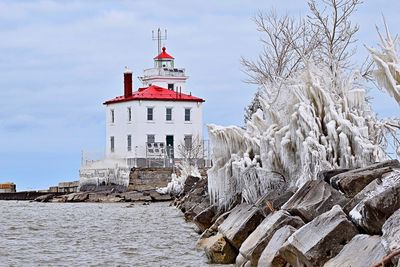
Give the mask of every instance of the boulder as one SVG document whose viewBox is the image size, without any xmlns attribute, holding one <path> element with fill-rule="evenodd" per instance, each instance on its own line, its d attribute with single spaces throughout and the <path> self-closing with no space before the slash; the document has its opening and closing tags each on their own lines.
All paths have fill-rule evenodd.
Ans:
<svg viewBox="0 0 400 267">
<path fill-rule="evenodd" d="M 287 262 L 280 254 L 279 250 L 282 246 L 287 240 L 297 229 L 290 225 L 287 225 L 277 230 L 271 238 L 268 244 L 263 251 L 260 257 L 258 262 L 258 266 L 278 267 L 282 267 L 286 266 Z"/>
<path fill-rule="evenodd" d="M 304 225 L 304 222 L 297 216 L 293 217 L 286 211 L 281 210 L 275 212 L 271 214 L 263 220 L 259 226 L 254 230 L 244 242 L 240 248 L 239 253 L 243 255 L 247 259 L 255 266 L 256 266 L 261 255 L 261 254 L 270 241 L 275 232 L 282 227 L 286 225 L 290 225 L 294 227 L 294 228 L 298 228 Z"/>
<path fill-rule="evenodd" d="M 189 175 L 186 179 L 184 185 L 182 194 L 185 195 L 189 192 L 200 179 L 201 178 L 197 177 Z"/>
<path fill-rule="evenodd" d="M 362 171 L 363 172 L 351 172 L 343 173 L 332 178 L 335 189 L 336 187 L 348 197 L 351 198 L 357 194 L 375 179 L 381 179 L 384 174 L 394 171 L 391 167 L 384 167 L 378 169 Z"/>
<path fill-rule="evenodd" d="M 374 193 L 369 197 L 365 199 L 356 206 L 350 213 L 352 220 L 360 227 L 369 234 L 373 235 L 382 233 L 382 227 L 385 222 L 394 212 L 400 208 L 400 183 L 393 186 L 390 186 L 381 192 L 378 191 Z"/>
<path fill-rule="evenodd" d="M 244 241 L 254 230 L 260 224 L 264 217 L 259 208 L 249 204 L 244 203 L 237 206 L 232 210 L 230 214 L 218 228 L 218 231 L 238 250 Z"/>
<path fill-rule="evenodd" d="M 217 207 L 213 205 L 209 207 L 202 211 L 193 218 L 193 222 L 194 222 L 201 232 L 203 232 L 207 229 L 212 226 L 213 222 L 213 218 L 215 217 L 217 211 Z"/>
<path fill-rule="evenodd" d="M 244 256 L 239 253 L 235 261 L 235 266 L 238 267 L 244 267 L 246 264 L 247 263 L 249 262 Z"/>
<path fill-rule="evenodd" d="M 379 180 L 374 180 L 369 184 L 361 191 L 348 202 L 343 208 L 343 209 L 347 215 L 350 211 L 362 201 L 370 195 L 372 191 L 373 191 L 380 187 L 382 185 L 377 181 Z"/>
<path fill-rule="evenodd" d="M 342 249 L 357 233 L 356 227 L 349 221 L 339 205 L 335 205 L 331 210 L 318 216 L 309 223 L 299 229 L 291 235 L 280 250 L 282 257 L 293 266 L 299 262 L 307 266 L 321 266 L 330 259 L 336 256 Z"/>
<path fill-rule="evenodd" d="M 322 180 L 326 182 L 326 183 L 330 183 L 331 178 L 336 175 L 346 172 L 350 171 L 352 169 L 335 169 L 331 170 L 326 170 L 318 172 L 317 177 L 318 180 Z"/>
<path fill-rule="evenodd" d="M 203 246 L 202 244 L 203 240 L 207 238 L 217 234 L 218 232 L 218 228 L 222 223 L 229 215 L 231 211 L 227 211 L 221 215 L 215 220 L 214 224 L 204 231 L 201 235 L 198 241 L 197 240 L 196 247 L 198 248 L 202 248 Z"/>
<path fill-rule="evenodd" d="M 134 191 L 130 191 L 125 193 L 120 194 L 120 196 L 124 198 L 126 202 L 134 202 L 138 201 L 143 197 L 143 193 L 141 192 Z"/>
<path fill-rule="evenodd" d="M 47 194 L 39 196 L 34 199 L 35 202 L 48 202 L 53 199 L 53 194 Z"/>
<path fill-rule="evenodd" d="M 227 264 L 234 263 L 235 259 L 236 259 L 237 253 L 233 247 L 226 241 L 222 234 L 218 234 L 216 235 L 208 238 L 204 241 L 205 253 L 210 262 L 212 263 Z"/>
<path fill-rule="evenodd" d="M 85 192 L 79 192 L 77 193 L 72 193 L 67 195 L 65 201 L 68 202 L 85 202 L 89 197 L 89 193 Z"/>
<path fill-rule="evenodd" d="M 288 211 L 293 215 L 301 217 L 305 222 L 309 222 L 319 215 L 325 212 L 330 210 L 333 206 L 337 204 L 343 207 L 349 200 L 336 190 L 322 180 L 312 180 L 305 183 L 281 208 Z"/>
<path fill-rule="evenodd" d="M 152 192 L 151 190 L 149 194 L 153 202 L 172 201 L 172 197 L 168 194 L 163 194 L 163 195 L 154 190 Z"/>
<path fill-rule="evenodd" d="M 292 197 L 296 190 L 296 188 L 290 188 L 283 192 L 279 190 L 276 190 L 270 191 L 259 199 L 256 201 L 255 205 L 260 208 L 264 215 L 265 217 L 274 211 L 279 210 L 282 206 L 284 204 Z"/>
<path fill-rule="evenodd" d="M 355 236 L 348 244 L 343 247 L 339 254 L 327 262 L 323 267 L 335 267 L 340 266 L 347 267 L 359 267 L 370 266 L 379 262 L 385 255 L 385 251 L 382 245 L 380 236 L 371 236 L 363 234 Z"/>
<path fill-rule="evenodd" d="M 382 230 L 382 243 L 387 254 L 400 249 L 400 209 L 399 209 L 391 215 L 386 221 L 383 225 Z M 395 262 L 400 261 L 399 257 L 394 257 L 396 258 L 391 261 L 395 264 Z"/>
<path fill-rule="evenodd" d="M 333 187 L 343 192 L 349 197 L 354 197 L 358 193 L 366 186 L 371 182 L 376 179 L 382 179 L 383 175 L 392 171 L 393 171 L 393 168 L 400 168 L 400 164 L 398 160 L 391 160 L 382 162 L 370 165 L 366 167 L 362 168 L 355 169 L 347 172 L 336 175 L 331 178 L 330 182 Z"/>
</svg>

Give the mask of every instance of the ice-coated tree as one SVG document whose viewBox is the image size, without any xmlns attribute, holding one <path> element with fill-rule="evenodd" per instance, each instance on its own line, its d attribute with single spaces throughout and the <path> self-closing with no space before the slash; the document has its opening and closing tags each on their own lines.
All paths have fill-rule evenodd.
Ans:
<svg viewBox="0 0 400 267">
<path fill-rule="evenodd" d="M 299 62 L 292 68 L 285 67 L 281 72 L 264 71 L 256 75 L 257 69 L 245 69 L 261 82 L 257 98 L 261 107 L 249 116 L 245 129 L 238 127 L 222 127 L 214 125 L 208 125 L 210 139 L 213 150 L 213 166 L 208 172 L 210 200 L 221 206 L 227 206 L 240 195 L 243 201 L 253 203 L 256 199 L 269 190 L 275 190 L 291 185 L 299 186 L 311 179 L 315 179 L 318 172 L 325 169 L 361 167 L 386 158 L 386 149 L 385 134 L 389 131 L 396 131 L 399 126 L 395 120 L 379 121 L 366 100 L 366 90 L 362 85 L 360 71 L 351 67 L 351 50 L 357 27 L 350 22 L 350 16 L 360 1 L 350 0 L 332 1 L 323 1 L 325 6 L 318 7 L 313 0 L 309 2 L 310 14 L 303 22 L 306 29 L 320 29 L 311 32 L 312 38 L 316 38 L 316 47 L 307 54 L 303 52 L 301 37 L 299 43 L 291 42 L 292 56 L 298 56 Z M 384 70 L 385 75 L 378 75 L 386 86 L 397 88 L 395 68 L 382 64 L 376 68 Z M 265 70 L 278 62 L 278 58 L 285 58 L 278 53 L 288 53 L 285 49 L 279 50 L 276 56 L 265 57 L 253 66 L 265 64 Z M 379 57 L 385 63 L 396 62 L 398 56 L 395 52 L 392 58 L 387 56 Z M 394 97 L 395 91 L 389 88 Z M 277 18 L 271 21 L 281 21 Z"/>
</svg>

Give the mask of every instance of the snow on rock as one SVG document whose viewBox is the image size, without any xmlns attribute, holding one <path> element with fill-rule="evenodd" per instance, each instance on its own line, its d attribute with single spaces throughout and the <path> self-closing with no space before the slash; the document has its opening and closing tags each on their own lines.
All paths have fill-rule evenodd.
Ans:
<svg viewBox="0 0 400 267">
<path fill-rule="evenodd" d="M 178 167 L 180 171 L 180 175 L 178 177 L 174 172 L 171 176 L 171 182 L 168 183 L 166 187 L 158 188 L 156 191 L 161 194 L 179 195 L 183 190 L 185 183 L 186 180 L 188 176 L 201 177 L 200 173 L 197 166 L 194 166 L 184 161 L 183 163 L 178 165 Z"/>
<path fill-rule="evenodd" d="M 336 73 L 334 78 L 330 71 L 310 63 L 305 69 L 288 80 L 269 83 L 260 89 L 260 100 L 262 107 L 251 118 L 244 129 L 235 126 L 223 127 L 209 124 L 208 128 L 213 150 L 213 166 L 208 172 L 211 202 L 227 206 L 239 193 L 245 202 L 254 203 L 257 198 L 271 190 L 282 187 L 282 183 L 299 186 L 314 178 L 318 172 L 325 169 L 362 167 L 384 159 L 384 148 L 377 141 L 383 132 L 377 126 L 378 122 L 365 99 L 365 90 L 359 87 L 353 75 L 347 75 L 343 73 Z"/>
</svg>

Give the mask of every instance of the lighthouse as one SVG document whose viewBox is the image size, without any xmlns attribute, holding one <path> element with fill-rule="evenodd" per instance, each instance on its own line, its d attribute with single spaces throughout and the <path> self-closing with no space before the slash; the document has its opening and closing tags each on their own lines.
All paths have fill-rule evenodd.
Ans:
<svg viewBox="0 0 400 267">
<path fill-rule="evenodd" d="M 161 165 L 170 164 L 173 159 L 183 157 L 177 153 L 179 145 L 189 145 L 196 139 L 202 140 L 202 105 L 204 99 L 191 95 L 185 88 L 187 78 L 184 68 L 175 68 L 174 57 L 167 53 L 165 46 L 161 53 L 154 57 L 154 68 L 145 69 L 139 79 L 143 85 L 133 92 L 132 71 L 126 68 L 123 75 L 124 79 L 124 94 L 104 102 L 106 109 L 106 158 L 125 159 L 130 166 L 145 166 L 151 164 Z M 161 161 L 156 163 L 157 157 Z"/>
<path fill-rule="evenodd" d="M 127 186 L 129 182 L 129 173 L 132 168 L 162 167 L 171 167 L 187 156 L 182 153 L 185 149 L 191 149 L 194 145 L 201 146 L 203 139 L 202 129 L 203 121 L 203 105 L 204 99 L 194 96 L 186 87 L 187 76 L 184 68 L 176 68 L 175 63 L 175 58 L 167 52 L 166 47 L 159 47 L 159 52 L 153 59 L 153 67 L 144 70 L 142 75 L 138 77 L 142 85 L 135 89 L 133 73 L 127 66 L 122 74 L 123 78 L 121 89 L 121 94 L 104 102 L 106 122 L 105 158 L 98 160 L 89 160 L 83 157 L 80 172 L 80 186 L 91 185 L 113 184 Z M 202 160 L 196 156 L 195 161 Z"/>
</svg>

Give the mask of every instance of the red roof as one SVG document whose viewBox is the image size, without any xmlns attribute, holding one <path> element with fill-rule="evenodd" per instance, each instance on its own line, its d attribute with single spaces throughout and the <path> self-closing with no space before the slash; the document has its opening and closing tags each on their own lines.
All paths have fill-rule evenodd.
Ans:
<svg viewBox="0 0 400 267">
<path fill-rule="evenodd" d="M 166 52 L 166 48 L 164 47 L 163 46 L 162 51 L 159 55 L 154 58 L 155 59 L 174 59 L 174 57 L 173 57 L 167 53 Z"/>
<path fill-rule="evenodd" d="M 178 101 L 201 102 L 206 101 L 200 98 L 171 90 L 154 85 L 145 88 L 141 88 L 137 91 L 133 92 L 132 96 L 127 97 L 123 96 L 119 96 L 113 99 L 107 101 L 102 104 L 106 104 L 104 105 L 110 104 L 129 101 L 142 100 L 155 100 L 159 101 L 161 100 Z"/>
</svg>

